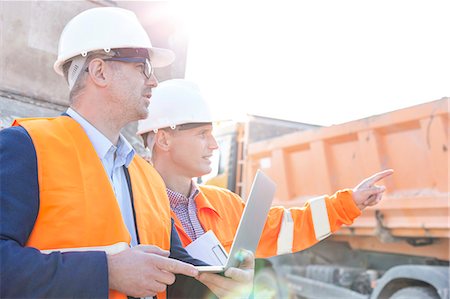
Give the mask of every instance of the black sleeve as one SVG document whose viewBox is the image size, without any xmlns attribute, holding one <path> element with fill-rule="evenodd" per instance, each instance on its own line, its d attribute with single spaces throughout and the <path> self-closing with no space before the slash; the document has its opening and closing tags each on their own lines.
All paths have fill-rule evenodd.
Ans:
<svg viewBox="0 0 450 299">
<path fill-rule="evenodd" d="M 101 252 L 63 253 L 41 254 L 39 250 L 25 245 L 33 229 L 39 210 L 39 192 L 36 153 L 31 139 L 27 132 L 21 127 L 11 127 L 0 131 L 0 266 L 1 270 L 0 281 L 0 298 L 7 298 L 89 298 L 106 298 L 108 294 L 108 275 L 106 254 Z"/>
<path fill-rule="evenodd" d="M 197 266 L 205 266 L 209 265 L 202 261 L 194 258 L 188 254 L 188 253 L 184 248 L 175 227 L 173 218 L 172 220 L 171 218 L 171 238 L 170 251 L 170 255 L 169 257 Z"/>
</svg>

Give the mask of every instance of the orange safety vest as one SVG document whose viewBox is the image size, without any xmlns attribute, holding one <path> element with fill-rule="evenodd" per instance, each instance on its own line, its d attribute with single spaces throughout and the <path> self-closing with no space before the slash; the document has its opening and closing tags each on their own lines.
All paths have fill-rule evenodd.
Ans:
<svg viewBox="0 0 450 299">
<path fill-rule="evenodd" d="M 200 191 L 195 200 L 197 208 L 197 213 L 199 221 L 205 231 L 212 230 L 226 250 L 229 252 L 245 205 L 242 199 L 236 194 L 226 189 L 208 185 L 199 186 Z M 333 196 L 327 196 L 325 199 L 331 231 L 333 232 L 337 230 L 344 224 L 351 224 L 355 218 L 362 214 L 352 199 L 352 194 L 350 190 L 337 191 Z M 318 242 L 315 235 L 311 211 L 308 203 L 303 207 L 289 209 L 294 223 L 292 252 L 296 252 L 310 247 Z M 285 209 L 282 207 L 271 207 L 255 256 L 261 258 L 273 256 L 277 254 L 277 242 L 281 224 Z M 193 242 L 184 230 L 181 223 L 172 210 L 172 216 L 175 220 L 176 227 L 184 247 Z"/>
<path fill-rule="evenodd" d="M 112 187 L 101 161 L 88 137 L 80 125 L 70 117 L 62 116 L 55 118 L 18 119 L 12 125 L 19 125 L 26 129 L 32 140 L 36 151 L 40 201 L 38 214 L 34 227 L 26 245 L 41 250 L 72 248 L 97 247 L 109 248 L 118 243 L 130 243 L 131 237 L 124 223 L 119 206 Z M 163 180 L 152 166 L 136 154 L 128 168 L 131 181 L 137 228 L 141 244 L 154 244 L 165 250 L 169 250 L 171 228 L 170 209 Z M 110 290 L 109 298 L 127 298 L 123 294 Z M 166 293 L 160 293 L 157 298 L 164 298 Z"/>
</svg>

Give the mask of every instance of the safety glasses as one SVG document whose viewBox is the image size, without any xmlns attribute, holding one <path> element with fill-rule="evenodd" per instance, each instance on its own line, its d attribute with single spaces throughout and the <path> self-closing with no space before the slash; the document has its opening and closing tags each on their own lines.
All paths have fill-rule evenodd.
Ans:
<svg viewBox="0 0 450 299">
<path fill-rule="evenodd" d="M 148 79 L 152 76 L 153 70 L 153 68 L 148 58 L 140 57 L 113 57 L 104 59 L 102 60 L 106 61 L 116 61 L 132 63 L 142 63 L 143 65 L 142 71 L 146 78 Z"/>
</svg>

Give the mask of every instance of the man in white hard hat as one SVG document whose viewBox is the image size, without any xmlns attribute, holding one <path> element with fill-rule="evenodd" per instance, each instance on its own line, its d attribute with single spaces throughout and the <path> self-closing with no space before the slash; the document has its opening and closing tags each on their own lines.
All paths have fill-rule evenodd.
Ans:
<svg viewBox="0 0 450 299">
<path fill-rule="evenodd" d="M 213 231 L 226 250 L 229 251 L 243 211 L 244 203 L 239 196 L 225 189 L 206 185 L 197 185 L 193 179 L 208 174 L 211 170 L 211 158 L 214 150 L 218 149 L 218 145 L 212 133 L 213 119 L 206 102 L 195 84 L 182 79 L 173 79 L 161 83 L 158 89 L 154 92 L 147 119 L 139 121 L 137 133 L 143 137 L 151 161 L 166 183 L 167 189 L 176 228 L 185 247 L 209 230 Z M 337 191 L 334 195 L 315 199 L 317 204 L 322 204 L 327 209 L 319 210 L 318 214 L 312 211 L 315 206 L 308 204 L 300 208 L 285 209 L 281 207 L 271 208 L 255 257 L 268 257 L 285 253 L 299 251 L 313 245 L 338 229 L 344 224 L 351 224 L 365 207 L 377 204 L 381 199 L 385 186 L 375 186 L 376 182 L 392 174 L 392 170 L 386 170 L 375 174 L 361 182 L 356 188 Z M 315 231 L 322 231 L 322 227 L 316 230 L 312 219 L 316 214 L 321 219 L 321 224 L 325 221 L 330 230 L 320 235 Z"/>
<path fill-rule="evenodd" d="M 166 287 L 174 282 L 176 273 L 196 277 L 198 273 L 194 266 L 176 259 L 197 263 L 182 248 L 171 221 L 169 204 L 162 179 L 148 163 L 136 155 L 132 147 L 119 132 L 126 124 L 146 117 L 152 91 L 158 84 L 152 68 L 170 64 L 175 57 L 171 51 L 153 47 L 145 30 L 131 11 L 112 7 L 86 10 L 73 18 L 66 26 L 61 34 L 57 60 L 54 65 L 55 71 L 66 78 L 70 89 L 70 106 L 64 115 L 55 118 L 17 119 L 11 128 L 0 131 L 0 178 L 1 184 L 0 243 L 1 277 L 0 298 L 34 298 L 118 298 L 156 296 L 164 299 Z M 240 283 L 217 275 L 210 282 Z M 247 268 L 253 269 L 254 259 L 247 254 Z M 246 274 L 248 270 L 234 269 L 240 274 Z"/>
</svg>

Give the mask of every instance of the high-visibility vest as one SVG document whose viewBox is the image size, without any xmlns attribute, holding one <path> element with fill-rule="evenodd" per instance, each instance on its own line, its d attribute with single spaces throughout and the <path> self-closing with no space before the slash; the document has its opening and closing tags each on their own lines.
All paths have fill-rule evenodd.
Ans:
<svg viewBox="0 0 450 299">
<path fill-rule="evenodd" d="M 261 258 L 292 252 L 296 252 L 307 248 L 321 241 L 317 237 L 311 205 L 307 202 L 304 207 L 286 209 L 282 207 L 271 207 L 255 256 Z M 212 230 L 225 249 L 229 252 L 245 205 L 242 199 L 236 194 L 226 189 L 208 185 L 199 185 L 200 191 L 195 199 L 199 221 L 205 231 Z M 361 212 L 353 201 L 351 190 L 346 189 L 337 192 L 332 196 L 324 196 L 317 199 L 323 202 L 326 208 L 323 215 L 313 214 L 322 221 L 328 221 L 330 233 L 336 231 L 344 224 L 350 225 L 355 218 L 359 216 Z M 175 225 L 182 242 L 185 247 L 193 241 L 184 230 L 180 221 L 172 210 L 172 217 L 175 221 Z"/>
<path fill-rule="evenodd" d="M 36 151 L 39 188 L 39 212 L 34 227 L 28 240 L 26 246 L 34 247 L 44 252 L 58 250 L 62 251 L 102 249 L 107 252 L 114 252 L 130 245 L 131 237 L 124 223 L 117 200 L 102 163 L 84 130 L 75 120 L 66 116 L 54 118 L 20 119 L 15 121 L 13 125 L 19 125 L 26 129 L 32 140 Z M 152 244 L 166 250 L 170 248 L 170 237 L 171 229 L 170 208 L 163 180 L 153 167 L 136 154 L 128 168 L 130 176 L 137 231 L 141 244 Z M 123 294 L 110 290 L 110 298 L 127 298 Z M 164 298 L 166 293 L 160 293 L 157 297 Z"/>
</svg>

